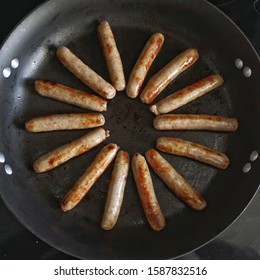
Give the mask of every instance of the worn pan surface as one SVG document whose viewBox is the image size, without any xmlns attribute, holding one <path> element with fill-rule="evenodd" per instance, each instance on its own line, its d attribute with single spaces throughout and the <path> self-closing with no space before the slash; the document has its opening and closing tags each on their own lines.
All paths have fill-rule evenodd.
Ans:
<svg viewBox="0 0 260 280">
<path fill-rule="evenodd" d="M 52 0 L 42 5 L 21 22 L 5 42 L 0 50 L 0 70 L 10 67 L 11 73 L 9 78 L 0 77 L 0 152 L 2 161 L 0 171 L 0 187 L 2 198 L 19 220 L 37 236 L 59 250 L 80 258 L 91 259 L 156 259 L 175 258 L 211 240 L 233 222 L 246 207 L 252 198 L 259 184 L 259 160 L 251 161 L 251 170 L 245 174 L 243 169 L 253 151 L 259 151 L 260 146 L 259 127 L 260 102 L 259 88 L 260 64 L 256 53 L 246 38 L 230 20 L 206 1 L 134 1 Z M 164 155 L 175 167 L 207 200 L 208 206 L 203 212 L 196 212 L 185 206 L 169 192 L 163 183 L 152 173 L 156 192 L 167 222 L 167 228 L 159 233 L 153 232 L 149 227 L 142 211 L 131 172 L 128 180 L 121 215 L 115 228 L 109 232 L 102 231 L 99 226 L 106 196 L 111 168 L 106 172 L 79 206 L 67 213 L 62 213 L 58 202 L 83 172 L 104 144 L 50 172 L 38 175 L 32 171 L 32 163 L 45 152 L 83 135 L 86 131 L 78 131 L 31 134 L 25 131 L 23 122 L 35 116 L 66 112 L 83 112 L 84 110 L 41 97 L 34 92 L 33 81 L 37 79 L 48 79 L 84 90 L 90 90 L 74 77 L 60 64 L 55 55 L 55 50 L 58 46 L 67 45 L 94 69 L 108 80 L 107 71 L 97 38 L 96 30 L 98 22 L 104 19 L 108 20 L 113 28 L 122 58 L 127 78 L 147 39 L 155 32 L 162 32 L 165 36 L 165 43 L 149 74 L 149 77 L 180 52 L 189 47 L 197 48 L 201 59 L 190 69 L 183 74 L 163 92 L 158 100 L 170 93 L 212 73 L 221 73 L 226 81 L 223 87 L 178 110 L 178 113 L 212 114 L 236 117 L 239 122 L 239 130 L 234 133 L 190 132 L 156 132 L 152 126 L 153 115 L 139 99 L 131 100 L 122 92 L 109 102 L 105 127 L 111 131 L 111 136 L 106 142 L 115 142 L 132 155 L 136 151 L 142 153 L 155 146 L 156 138 L 163 135 L 179 137 L 206 145 L 226 153 L 231 158 L 231 165 L 225 172 L 191 160 L 173 156 Z M 251 77 L 244 77 L 243 69 L 237 69 L 234 62 L 239 58 L 251 71 Z M 9 65 L 14 57 L 19 59 L 19 68 L 13 68 Z M 13 168 L 11 176 L 5 172 L 4 163 Z"/>
</svg>

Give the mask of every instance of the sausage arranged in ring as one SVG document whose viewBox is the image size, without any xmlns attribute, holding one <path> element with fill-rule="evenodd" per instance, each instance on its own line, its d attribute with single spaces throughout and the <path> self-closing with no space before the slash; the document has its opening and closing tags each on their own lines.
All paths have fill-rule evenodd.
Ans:
<svg viewBox="0 0 260 280">
<path fill-rule="evenodd" d="M 44 116 L 34 118 L 26 122 L 25 126 L 27 131 L 34 132 L 43 132 L 61 130 L 85 129 L 97 127 L 104 125 L 105 119 L 103 115 L 99 113 L 72 113 L 68 114 L 55 114 Z"/>
<path fill-rule="evenodd" d="M 117 91 L 121 91 L 125 90 L 126 85 L 123 67 L 122 61 L 117 47 L 113 33 L 109 24 L 107 21 L 102 21 L 99 25 L 97 30 L 100 43 L 102 47 L 103 52 L 106 62 L 111 82 L 114 87 Z"/>
<path fill-rule="evenodd" d="M 233 132 L 238 129 L 238 124 L 237 119 L 233 118 L 229 118 L 220 116 L 210 115 L 204 115 L 182 114 L 166 114 L 164 115 L 160 115 L 156 117 L 153 122 L 154 127 L 158 130 L 205 130 Z"/>
<path fill-rule="evenodd" d="M 110 84 L 107 82 L 100 76 L 89 67 L 85 64 L 73 53 L 66 47 L 62 46 L 64 47 L 59 47 L 56 52 L 57 55 L 61 63 L 71 72 L 79 79 L 97 93 L 103 97 L 107 99 L 111 99 L 115 96 L 116 92 L 115 88 Z"/>
<path fill-rule="evenodd" d="M 35 172 L 40 173 L 48 171 L 60 165 L 77 156 L 86 152 L 95 147 L 104 141 L 109 135 L 109 131 L 107 131 L 102 128 L 98 128 L 73 141 L 55 149 L 42 156 L 35 161 L 33 165 Z"/>
<path fill-rule="evenodd" d="M 168 96 L 150 107 L 150 111 L 157 115 L 161 114 L 165 114 L 177 109 L 198 98 L 207 93 L 221 86 L 224 82 L 223 78 L 219 75 L 211 75 L 195 83 Z"/>
<path fill-rule="evenodd" d="M 151 149 L 146 152 L 146 158 L 148 163 L 154 171 L 162 180 L 175 195 L 185 203 L 195 210 L 203 210 L 206 206 L 206 202 L 202 196 L 178 173 L 169 162 L 164 159 L 158 152 L 153 149 Z"/>
<path fill-rule="evenodd" d="M 124 195 L 125 187 L 128 175 L 130 161 L 129 154 L 123 151 L 119 151 L 116 157 L 113 169 L 110 180 L 106 201 L 104 211 L 101 222 L 101 228 L 107 230 L 111 230 L 115 225 L 118 219 L 122 204 Z"/>
<path fill-rule="evenodd" d="M 165 220 L 159 204 L 157 200 L 151 176 L 145 159 L 140 153 L 135 153 L 132 159 L 132 169 L 137 188 L 141 203 L 147 219 L 150 225 L 153 230 L 158 231 L 162 230 L 165 226 Z"/>
<path fill-rule="evenodd" d="M 226 169 L 230 163 L 229 158 L 224 154 L 204 146 L 199 144 L 184 140 L 176 138 L 168 137 L 159 137 L 156 142 L 156 147 L 161 151 L 172 154 L 177 155 L 188 157 L 208 164 L 212 165 L 221 169 Z"/>
<path fill-rule="evenodd" d="M 148 104 L 152 102 L 161 92 L 171 82 L 184 71 L 194 64 L 198 59 L 199 55 L 196 49 L 191 48 L 183 52 L 173 59 L 156 74 L 150 78 L 150 79 L 142 91 L 140 97 L 142 102 Z"/>
<path fill-rule="evenodd" d="M 144 81 L 149 70 L 153 62 L 157 56 L 164 42 L 164 36 L 160 33 L 155 33 L 155 34 L 151 36 L 151 37 L 146 44 L 139 57 L 131 73 L 129 80 L 127 84 L 126 92 L 129 98 L 136 98 L 140 92 Z"/>
<path fill-rule="evenodd" d="M 36 92 L 45 97 L 54 99 L 59 101 L 77 106 L 86 109 L 99 112 L 106 111 L 107 109 L 107 101 L 99 97 L 89 93 L 65 86 L 61 84 L 50 81 L 44 80 L 36 80 L 35 83 L 35 88 Z"/>
<path fill-rule="evenodd" d="M 60 205 L 62 210 L 65 212 L 70 210 L 77 206 L 80 202 L 83 199 L 90 189 L 96 182 L 105 171 L 111 163 L 115 157 L 119 149 L 118 145 L 111 143 L 102 148 L 101 150 L 97 155 L 94 160 L 83 174 L 65 196 L 62 200 Z"/>
</svg>

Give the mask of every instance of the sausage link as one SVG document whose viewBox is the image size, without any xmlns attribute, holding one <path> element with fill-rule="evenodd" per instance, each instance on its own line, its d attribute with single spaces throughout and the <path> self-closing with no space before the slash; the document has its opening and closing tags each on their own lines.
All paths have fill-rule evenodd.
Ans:
<svg viewBox="0 0 260 280">
<path fill-rule="evenodd" d="M 41 95 L 45 97 L 51 98 L 59 101 L 74 105 L 82 108 L 100 112 L 107 110 L 107 101 L 101 98 L 89 93 L 72 88 L 65 86 L 61 84 L 50 81 L 42 80 L 36 80 L 35 83 L 35 90 Z"/>
<path fill-rule="evenodd" d="M 231 132 L 237 130 L 238 126 L 237 119 L 211 115 L 207 115 L 177 114 L 167 114 L 163 115 L 156 116 L 153 122 L 154 127 L 158 130 L 202 130 L 223 131 L 227 131 Z"/>
<path fill-rule="evenodd" d="M 153 230 L 158 231 L 162 230 L 165 226 L 165 220 L 159 204 L 157 200 L 153 185 L 152 179 L 145 159 L 141 154 L 135 153 L 132 159 L 132 169 L 137 188 L 141 203 L 147 219 L 149 223 Z"/>
<path fill-rule="evenodd" d="M 65 196 L 62 200 L 60 205 L 62 210 L 65 212 L 70 210 L 77 206 L 82 199 L 83 199 L 90 189 L 96 182 L 105 171 L 108 167 L 115 157 L 119 149 L 118 145 L 111 143 L 102 148 L 101 150 L 87 169 Z"/>
<path fill-rule="evenodd" d="M 105 124 L 105 119 L 103 115 L 99 113 L 72 113 L 68 114 L 56 114 L 45 116 L 37 117 L 30 120 L 25 124 L 26 130 L 32 132 L 43 132 L 59 130 L 87 129 L 101 126 Z"/>
<path fill-rule="evenodd" d="M 57 55 L 62 64 L 79 79 L 97 93 L 103 97 L 107 99 L 111 99 L 115 96 L 116 92 L 115 88 L 110 84 L 107 82 L 100 76 L 89 67 L 85 64 L 73 53 L 66 47 L 62 46 L 64 47 L 59 47 L 56 52 Z"/>
<path fill-rule="evenodd" d="M 33 167 L 36 172 L 39 173 L 45 172 L 54 168 L 81 154 L 86 152 L 95 147 L 104 141 L 109 135 L 109 131 L 107 131 L 102 128 L 98 128 L 85 135 L 73 141 L 55 149 L 42 156 L 34 162 Z"/>
<path fill-rule="evenodd" d="M 222 169 L 226 169 L 230 162 L 227 156 L 224 154 L 209 148 L 199 144 L 184 140 L 176 138 L 166 137 L 159 137 L 156 142 L 156 147 L 161 151 L 172 154 L 177 155 L 188 157 L 197 160 L 214 166 Z"/>
<path fill-rule="evenodd" d="M 156 115 L 168 113 L 181 107 L 215 89 L 221 86 L 224 82 L 223 78 L 219 75 L 211 75 L 191 85 L 172 94 L 163 99 L 150 107 L 150 111 Z"/>
<path fill-rule="evenodd" d="M 130 161 L 128 153 L 123 151 L 119 151 L 116 157 L 113 169 L 110 180 L 106 201 L 104 211 L 101 222 L 101 228 L 107 230 L 111 230 L 115 225 L 118 219 L 122 204 L 124 195 L 125 187 L 127 179 L 129 168 L 129 163 Z"/>
<path fill-rule="evenodd" d="M 114 87 L 117 91 L 121 91 L 125 90 L 126 85 L 123 67 L 122 61 L 117 47 L 113 33 L 109 24 L 107 21 L 102 21 L 99 25 L 97 30 L 100 43 L 102 47 L 103 52 L 106 62 L 111 82 Z"/>
<path fill-rule="evenodd" d="M 168 187 L 177 197 L 192 208 L 196 210 L 203 210 L 206 206 L 206 202 L 203 198 L 184 178 L 174 169 L 172 165 L 163 158 L 158 152 L 153 149 L 146 152 L 146 158 L 148 163 L 154 171 Z"/>
<path fill-rule="evenodd" d="M 128 97 L 132 98 L 136 98 L 140 92 L 144 81 L 151 66 L 153 62 L 157 56 L 164 42 L 164 37 L 161 33 L 157 33 L 151 36 L 151 37 L 146 44 L 137 61 L 130 75 L 126 90 Z"/>
<path fill-rule="evenodd" d="M 148 104 L 152 102 L 161 92 L 171 82 L 179 75 L 184 71 L 194 64 L 198 59 L 199 55 L 196 49 L 191 48 L 183 52 L 176 57 L 172 60 L 158 72 L 158 73 L 151 77 L 147 84 L 141 93 L 140 97 L 142 102 Z"/>
</svg>

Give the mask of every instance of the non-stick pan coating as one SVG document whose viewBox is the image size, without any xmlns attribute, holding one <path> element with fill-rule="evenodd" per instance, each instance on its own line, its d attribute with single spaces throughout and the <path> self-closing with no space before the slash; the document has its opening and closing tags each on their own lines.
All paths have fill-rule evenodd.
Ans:
<svg viewBox="0 0 260 280">
<path fill-rule="evenodd" d="M 259 184 L 259 160 L 253 161 L 251 171 L 244 174 L 243 169 L 253 151 L 259 151 L 259 79 L 260 74 L 259 59 L 249 42 L 233 23 L 219 11 L 205 1 L 82 1 L 52 0 L 41 6 L 20 23 L 3 45 L 0 54 L 0 69 L 8 67 L 12 58 L 18 58 L 20 63 L 18 69 L 13 69 L 10 78 L 0 77 L 0 111 L 1 127 L 0 150 L 13 170 L 12 175 L 7 175 L 2 167 L 0 171 L 0 185 L 2 198 L 20 221 L 35 234 L 52 246 L 76 257 L 88 259 L 157 259 L 174 258 L 196 248 L 212 239 L 234 221 L 249 203 Z M 233 133 L 199 132 L 157 132 L 152 125 L 153 116 L 146 105 L 141 103 L 139 99 L 131 100 L 124 93 L 119 93 L 108 105 L 105 128 L 110 130 L 111 136 L 104 144 L 50 172 L 38 175 L 32 169 L 32 163 L 41 155 L 54 148 L 83 135 L 87 131 L 74 131 L 31 134 L 25 131 L 24 122 L 33 117 L 55 113 L 85 112 L 84 110 L 41 97 L 34 90 L 33 83 L 35 79 L 48 79 L 84 90 L 91 91 L 65 69 L 54 55 L 58 46 L 66 45 L 105 79 L 109 80 L 103 56 L 97 38 L 96 29 L 99 21 L 107 19 L 113 29 L 122 58 L 127 79 L 139 54 L 148 38 L 157 31 L 165 34 L 165 44 L 149 73 L 149 77 L 179 53 L 189 47 L 197 48 L 201 59 L 166 89 L 156 101 L 179 89 L 213 73 L 220 73 L 225 78 L 225 86 L 180 109 L 175 113 L 211 114 L 235 117 L 239 120 L 239 130 Z M 160 136 L 173 136 L 200 143 L 225 153 L 230 157 L 231 165 L 224 171 L 191 160 L 164 154 L 165 158 L 204 196 L 208 204 L 205 210 L 198 212 L 190 209 L 173 196 L 152 171 L 152 176 L 159 202 L 166 218 L 167 228 L 160 233 L 152 232 L 142 211 L 131 172 L 127 185 L 122 210 L 116 227 L 110 232 L 103 231 L 99 226 L 111 172 L 111 166 L 77 208 L 65 214 L 59 209 L 59 201 L 84 171 L 103 145 L 113 141 L 132 155 L 136 152 L 144 153 L 148 148 L 155 148 L 155 139 Z M 242 70 L 235 68 L 235 61 L 239 57 L 252 71 L 251 77 L 245 78 Z"/>
</svg>

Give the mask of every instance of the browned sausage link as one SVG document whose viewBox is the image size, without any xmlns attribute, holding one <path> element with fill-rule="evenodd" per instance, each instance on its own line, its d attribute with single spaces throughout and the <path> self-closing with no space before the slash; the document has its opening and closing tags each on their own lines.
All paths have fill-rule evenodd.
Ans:
<svg viewBox="0 0 260 280">
<path fill-rule="evenodd" d="M 95 147 L 104 141 L 109 135 L 109 131 L 106 131 L 102 128 L 98 128 L 85 135 L 73 141 L 55 149 L 42 156 L 34 162 L 33 167 L 36 172 L 39 173 L 45 172 L 54 168 L 81 154 L 86 152 Z"/>
<path fill-rule="evenodd" d="M 115 96 L 116 92 L 115 88 L 110 84 L 107 82 L 100 76 L 89 67 L 85 64 L 73 53 L 67 48 L 65 47 L 61 47 L 57 49 L 56 53 L 59 59 L 63 65 L 79 79 L 104 98 L 109 99 L 113 98 Z"/>
<path fill-rule="evenodd" d="M 45 97 L 51 98 L 59 101 L 74 105 L 82 108 L 100 112 L 106 111 L 107 107 L 107 101 L 101 98 L 86 92 L 65 86 L 61 84 L 50 81 L 43 80 L 35 81 L 35 90 L 41 95 Z"/>
<path fill-rule="evenodd" d="M 139 57 L 131 73 L 127 86 L 126 91 L 127 95 L 131 98 L 136 98 L 140 92 L 141 88 L 149 70 L 153 62 L 157 56 L 164 42 L 164 36 L 160 33 L 156 33 L 149 39 Z"/>
<path fill-rule="evenodd" d="M 187 104 L 192 101 L 213 90 L 221 86 L 224 82 L 223 78 L 219 75 L 211 75 L 191 85 L 172 94 L 163 99 L 150 107 L 150 111 L 154 113 L 156 115 L 168 113 Z"/>
<path fill-rule="evenodd" d="M 111 143 L 102 148 L 101 150 L 87 169 L 65 196 L 61 202 L 61 208 L 64 212 L 68 211 L 72 209 L 83 199 L 90 189 L 96 182 L 105 171 L 115 157 L 119 148 L 116 144 Z"/>
<path fill-rule="evenodd" d="M 149 104 L 160 94 L 163 89 L 179 75 L 184 71 L 191 66 L 198 60 L 199 56 L 197 50 L 193 49 L 188 49 L 180 54 L 161 69 L 158 73 L 151 77 L 147 84 L 141 93 L 140 97 L 142 102 Z"/>
<path fill-rule="evenodd" d="M 105 58 L 109 74 L 112 84 L 115 88 L 118 91 L 122 91 L 124 90 L 126 85 L 123 67 L 121 59 L 115 40 L 113 33 L 109 24 L 107 21 L 102 21 L 99 25 L 97 30 L 99 39 Z"/>
<path fill-rule="evenodd" d="M 202 130 L 223 131 L 229 131 L 231 132 L 237 130 L 238 126 L 237 119 L 218 116 L 208 115 L 176 114 L 166 114 L 164 115 L 160 115 L 155 118 L 153 122 L 154 127 L 158 130 Z"/>
<path fill-rule="evenodd" d="M 37 117 L 30 120 L 25 124 L 27 131 L 34 132 L 43 132 L 59 130 L 87 129 L 96 127 L 104 125 L 105 119 L 103 115 L 99 113 L 72 113 L 68 114 L 56 114 L 45 116 Z"/>
<path fill-rule="evenodd" d="M 116 158 L 110 180 L 106 201 L 103 216 L 101 222 L 101 227 L 106 230 L 111 230 L 115 225 L 118 219 L 122 204 L 124 195 L 125 187 L 127 179 L 129 168 L 129 163 L 130 161 L 128 153 L 123 151 L 119 151 Z"/>
<path fill-rule="evenodd" d="M 146 152 L 146 158 L 149 164 L 155 172 L 169 188 L 175 195 L 185 203 L 191 207 L 196 210 L 201 210 L 206 207 L 206 202 L 203 198 L 184 178 L 174 169 L 172 165 L 163 158 L 158 152 L 153 149 Z"/>
<path fill-rule="evenodd" d="M 153 185 L 152 179 L 145 159 L 141 154 L 135 153 L 132 159 L 132 169 L 137 188 L 141 203 L 147 219 L 149 223 L 153 230 L 158 231 L 162 230 L 165 226 L 165 220 L 159 204 L 157 200 Z"/>
<path fill-rule="evenodd" d="M 214 166 L 222 169 L 226 169 L 230 162 L 227 156 L 224 154 L 209 148 L 199 144 L 184 140 L 176 138 L 166 137 L 159 137 L 156 142 L 156 147 L 160 150 L 167 153 L 188 157 L 197 160 Z"/>
</svg>

